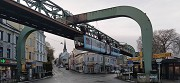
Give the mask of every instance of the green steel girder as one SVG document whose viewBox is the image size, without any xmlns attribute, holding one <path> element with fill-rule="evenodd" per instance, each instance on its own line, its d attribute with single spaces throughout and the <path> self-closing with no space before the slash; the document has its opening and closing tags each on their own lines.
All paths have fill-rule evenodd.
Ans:
<svg viewBox="0 0 180 83">
<path fill-rule="evenodd" d="M 134 58 L 135 56 L 135 49 L 130 45 L 124 45 L 126 46 L 125 49 L 129 51 L 130 51 L 130 52 L 133 56 Z"/>
<path fill-rule="evenodd" d="M 18 38 L 17 43 L 16 49 L 16 53 L 17 57 L 16 55 L 17 63 L 17 67 L 18 71 L 17 74 L 17 78 L 20 78 L 22 69 L 22 64 L 26 63 L 25 62 L 25 43 L 27 38 L 32 32 L 36 31 L 36 29 L 25 26 L 23 30 L 21 32 Z"/>
<path fill-rule="evenodd" d="M 65 10 L 51 1 L 49 0 L 13 0 L 28 7 L 41 13 L 47 15 L 47 16 L 52 18 L 55 19 L 59 18 L 63 19 L 67 17 L 65 16 L 69 16 L 72 15 L 69 11 Z"/>
<path fill-rule="evenodd" d="M 147 15 L 142 11 L 136 8 L 129 6 L 117 6 L 119 7 L 115 7 L 101 10 L 85 13 L 80 14 L 68 17 L 67 20 L 71 21 L 74 24 L 84 23 L 89 22 L 101 20 L 113 18 L 118 17 L 127 17 L 132 19 L 136 21 L 139 25 L 141 29 L 142 41 L 143 48 L 143 52 L 144 56 L 143 57 L 145 65 L 145 73 L 148 74 L 149 74 L 152 69 L 151 60 L 152 62 L 152 35 L 153 35 L 152 33 L 153 29 L 152 31 L 152 26 L 150 21 Z"/>
</svg>

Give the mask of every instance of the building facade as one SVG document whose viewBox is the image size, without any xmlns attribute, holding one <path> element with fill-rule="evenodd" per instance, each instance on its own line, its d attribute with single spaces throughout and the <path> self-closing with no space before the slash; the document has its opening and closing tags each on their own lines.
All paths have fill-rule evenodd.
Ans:
<svg viewBox="0 0 180 83">
<path fill-rule="evenodd" d="M 76 54 L 76 49 L 74 49 L 70 56 L 69 62 L 70 60 L 69 66 L 70 64 L 70 69 L 80 72 L 87 73 L 109 73 L 113 70 L 119 69 L 118 68 L 117 61 L 117 57 L 115 57 L 107 55 L 98 54 L 84 51 L 82 51 Z M 105 58 L 104 60 L 106 61 L 103 61 L 103 59 L 104 57 Z M 105 67 L 105 71 L 104 69 Z"/>
<path fill-rule="evenodd" d="M 47 56 L 46 45 L 45 40 L 46 36 L 45 36 L 43 31 L 36 31 L 34 32 L 35 36 L 35 57 L 34 55 L 35 58 L 34 63 L 33 63 L 35 67 L 34 71 L 32 71 L 36 74 L 38 74 L 38 77 L 42 77 L 43 73 L 47 72 L 45 71 L 44 71 L 43 67 L 43 63 L 46 62 L 47 62 Z"/>
<path fill-rule="evenodd" d="M 70 53 L 69 62 L 69 67 L 71 70 L 75 70 L 75 55 L 76 55 L 82 52 L 83 51 L 79 50 L 73 49 L 74 50 Z"/>
<path fill-rule="evenodd" d="M 4 20 L 0 18 L 0 83 L 2 80 L 6 80 L 15 79 L 16 75 L 16 70 L 17 72 L 16 65 L 17 67 L 16 56 L 17 56 L 16 53 L 16 45 L 19 33 L 20 33 L 19 31 L 10 25 L 7 24 L 5 20 L 4 22 Z"/>
</svg>

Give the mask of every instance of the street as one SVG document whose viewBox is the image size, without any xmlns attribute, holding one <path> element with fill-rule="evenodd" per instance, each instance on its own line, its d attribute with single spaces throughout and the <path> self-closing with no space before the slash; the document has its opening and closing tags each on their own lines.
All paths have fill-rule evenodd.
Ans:
<svg viewBox="0 0 180 83">
<path fill-rule="evenodd" d="M 54 66 L 53 73 L 54 71 L 54 76 L 52 78 L 48 78 L 46 79 L 33 82 L 34 83 L 127 83 L 129 82 L 122 81 L 115 78 L 116 76 L 116 74 L 84 74 L 76 72 L 71 70 L 67 70 L 64 68 L 58 68 Z"/>
</svg>

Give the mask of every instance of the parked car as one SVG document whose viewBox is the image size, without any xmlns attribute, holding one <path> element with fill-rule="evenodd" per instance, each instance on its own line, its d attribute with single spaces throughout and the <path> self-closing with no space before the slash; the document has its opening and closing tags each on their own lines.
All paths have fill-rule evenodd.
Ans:
<svg viewBox="0 0 180 83">
<path fill-rule="evenodd" d="M 115 70 L 113 70 L 111 71 L 109 72 L 113 74 L 115 73 Z"/>
<path fill-rule="evenodd" d="M 118 70 L 115 71 L 116 75 L 117 74 L 121 72 Z"/>
<path fill-rule="evenodd" d="M 114 73 L 112 74 L 116 73 L 116 74 L 121 72 L 118 70 L 113 70 L 109 73 Z"/>
</svg>

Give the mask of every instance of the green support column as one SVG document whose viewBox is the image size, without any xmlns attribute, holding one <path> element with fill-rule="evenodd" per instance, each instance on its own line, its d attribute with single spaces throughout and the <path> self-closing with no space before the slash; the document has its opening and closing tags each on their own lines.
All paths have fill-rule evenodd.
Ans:
<svg viewBox="0 0 180 83">
<path fill-rule="evenodd" d="M 17 77 L 20 82 L 20 78 L 22 70 L 22 64 L 26 63 L 25 62 L 25 43 L 27 38 L 32 32 L 36 31 L 36 29 L 25 26 L 23 30 L 21 32 L 18 38 L 17 42 L 16 51 L 17 65 L 17 69 L 18 69 L 17 73 Z"/>
<path fill-rule="evenodd" d="M 152 57 L 152 40 L 153 32 L 151 23 L 147 15 L 142 11 L 134 7 L 128 6 L 117 6 L 119 7 L 115 7 L 101 10 L 85 13 L 80 14 L 68 17 L 67 16 L 67 20 L 71 21 L 74 24 L 86 22 L 90 22 L 95 21 L 107 19 L 119 17 L 127 17 L 132 19 L 136 21 L 139 25 L 141 29 L 142 40 L 143 52 L 144 56 L 143 56 L 145 68 L 145 73 L 149 75 L 149 74 L 152 69 L 152 63 L 151 65 Z"/>
</svg>

